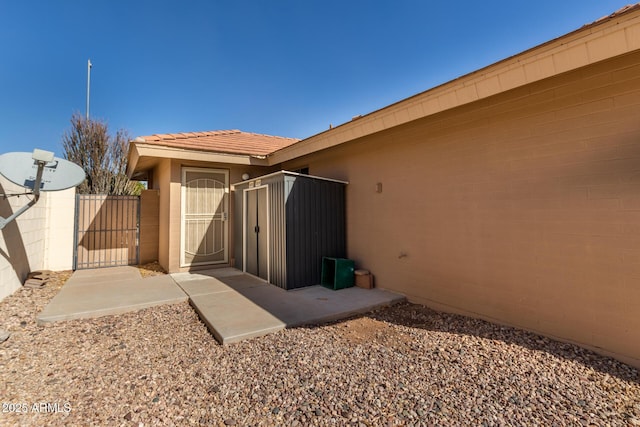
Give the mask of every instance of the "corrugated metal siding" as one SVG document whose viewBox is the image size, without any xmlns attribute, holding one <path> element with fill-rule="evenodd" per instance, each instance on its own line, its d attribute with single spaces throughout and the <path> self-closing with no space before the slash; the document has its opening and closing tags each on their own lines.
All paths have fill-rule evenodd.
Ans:
<svg viewBox="0 0 640 427">
<path fill-rule="evenodd" d="M 286 176 L 285 180 L 289 196 L 286 202 L 286 217 L 287 264 L 287 289 L 291 289 L 319 284 L 321 277 L 322 256 L 339 257 L 345 257 L 345 248 L 344 185 L 339 183 L 323 181 L 299 176 Z"/>
<path fill-rule="evenodd" d="M 269 187 L 269 222 L 270 228 L 269 232 L 270 240 L 270 283 L 285 289 L 287 289 L 287 268 L 285 232 L 285 226 L 286 222 L 284 204 L 284 181 L 280 174 L 266 182 Z"/>
</svg>

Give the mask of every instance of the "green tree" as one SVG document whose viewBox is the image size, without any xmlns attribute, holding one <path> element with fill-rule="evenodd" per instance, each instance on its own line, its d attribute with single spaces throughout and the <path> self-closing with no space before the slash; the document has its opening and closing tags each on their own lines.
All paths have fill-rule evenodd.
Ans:
<svg viewBox="0 0 640 427">
<path fill-rule="evenodd" d="M 127 151 L 130 138 L 127 130 L 118 130 L 115 135 L 110 135 L 106 122 L 85 117 L 79 113 L 73 113 L 71 120 L 71 128 L 65 132 L 62 138 L 62 142 L 65 158 L 81 166 L 87 174 L 87 178 L 76 190 L 81 194 L 136 195 L 140 194 L 141 185 L 137 182 L 129 180 L 126 174 Z"/>
</svg>

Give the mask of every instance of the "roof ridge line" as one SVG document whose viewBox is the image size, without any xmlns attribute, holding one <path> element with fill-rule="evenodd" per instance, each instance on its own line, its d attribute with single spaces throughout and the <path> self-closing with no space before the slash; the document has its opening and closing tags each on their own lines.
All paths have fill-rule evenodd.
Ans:
<svg viewBox="0 0 640 427">
<path fill-rule="evenodd" d="M 260 133 L 250 132 L 242 132 L 241 130 L 241 133 L 246 134 L 275 138 L 284 139 L 296 140 L 300 140 L 299 138 L 287 137 L 273 135 Z"/>
<path fill-rule="evenodd" d="M 237 129 L 229 129 L 227 130 L 220 130 L 202 131 L 188 132 L 158 133 L 147 136 L 150 137 L 154 137 L 160 140 L 180 139 L 189 138 L 193 138 L 195 139 L 223 135 L 250 135 L 263 137 L 298 141 L 302 139 L 298 138 L 288 137 L 252 132 L 248 132 Z M 144 138 L 143 136 L 138 138 Z"/>
</svg>

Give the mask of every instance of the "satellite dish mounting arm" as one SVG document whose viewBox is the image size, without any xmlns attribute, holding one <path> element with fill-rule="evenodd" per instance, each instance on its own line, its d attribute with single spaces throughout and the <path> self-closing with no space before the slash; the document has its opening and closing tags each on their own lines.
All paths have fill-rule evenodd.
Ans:
<svg viewBox="0 0 640 427">
<path fill-rule="evenodd" d="M 36 162 L 38 167 L 33 189 L 32 193 L 34 197 L 28 204 L 22 207 L 7 218 L 0 217 L 0 231 L 8 224 L 34 205 L 39 201 L 42 176 L 45 165 L 49 162 L 53 161 L 54 153 L 38 149 L 34 149 L 32 157 Z"/>
</svg>

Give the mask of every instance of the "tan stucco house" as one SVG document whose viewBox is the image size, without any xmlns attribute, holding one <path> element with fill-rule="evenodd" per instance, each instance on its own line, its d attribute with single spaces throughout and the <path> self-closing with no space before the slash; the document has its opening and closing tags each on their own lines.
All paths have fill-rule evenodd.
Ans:
<svg viewBox="0 0 640 427">
<path fill-rule="evenodd" d="M 234 265 L 234 251 L 242 237 L 234 235 L 234 222 L 239 220 L 231 201 L 235 196 L 232 184 L 281 170 L 297 171 L 346 182 L 346 255 L 374 273 L 377 286 L 404 293 L 410 301 L 522 328 L 585 346 L 640 367 L 640 111 L 640 7 L 636 5 L 517 55 L 308 138 L 298 140 L 230 131 L 144 136 L 130 143 L 129 172 L 132 177 L 149 179 L 149 188 L 159 191 L 158 260 L 169 272 L 199 266 Z M 194 201 L 186 212 L 184 200 L 198 193 L 219 199 L 221 210 L 210 212 L 207 227 L 211 242 L 199 248 L 197 224 L 202 219 Z M 200 248 L 205 256 L 192 255 Z"/>
</svg>

